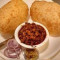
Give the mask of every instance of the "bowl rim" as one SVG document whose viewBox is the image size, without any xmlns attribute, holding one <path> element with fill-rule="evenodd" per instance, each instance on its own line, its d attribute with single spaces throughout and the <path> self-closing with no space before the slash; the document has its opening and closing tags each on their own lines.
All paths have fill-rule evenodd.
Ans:
<svg viewBox="0 0 60 60">
<path fill-rule="evenodd" d="M 46 27 L 40 23 L 36 22 L 32 21 L 34 22 L 27 22 L 30 23 L 34 23 L 41 26 L 45 29 L 46 33 L 46 37 L 42 43 L 35 45 L 33 45 L 33 46 L 22 43 L 21 42 L 18 36 L 18 33 L 22 26 L 25 25 L 25 22 L 19 25 L 16 29 L 14 34 L 15 38 L 16 41 L 23 47 L 32 49 L 36 47 L 40 47 L 46 43 L 48 41 L 49 37 L 49 33 Z"/>
</svg>

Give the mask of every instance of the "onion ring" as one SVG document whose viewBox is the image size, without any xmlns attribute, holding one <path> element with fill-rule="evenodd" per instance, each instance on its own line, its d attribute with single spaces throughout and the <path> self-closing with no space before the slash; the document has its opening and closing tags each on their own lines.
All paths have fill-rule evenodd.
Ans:
<svg viewBox="0 0 60 60">
<path fill-rule="evenodd" d="M 21 52 L 21 46 L 14 40 L 16 39 L 10 39 L 7 44 L 7 47 L 4 51 L 4 55 L 9 58 L 18 58 Z"/>
</svg>

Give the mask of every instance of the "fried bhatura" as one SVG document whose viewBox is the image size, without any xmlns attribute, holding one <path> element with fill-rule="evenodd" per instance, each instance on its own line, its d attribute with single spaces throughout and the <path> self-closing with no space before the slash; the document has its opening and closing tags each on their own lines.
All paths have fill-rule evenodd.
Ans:
<svg viewBox="0 0 60 60">
<path fill-rule="evenodd" d="M 35 1 L 32 5 L 30 9 L 30 13 L 32 20 L 40 23 L 46 26 L 51 36 L 60 36 L 60 5 L 54 2 L 50 2 L 42 1 Z"/>
</svg>

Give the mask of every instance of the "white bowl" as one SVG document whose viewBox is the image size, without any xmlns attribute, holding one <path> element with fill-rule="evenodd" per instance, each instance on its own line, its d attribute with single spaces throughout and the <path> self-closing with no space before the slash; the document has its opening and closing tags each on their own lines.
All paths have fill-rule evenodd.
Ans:
<svg viewBox="0 0 60 60">
<path fill-rule="evenodd" d="M 43 25 L 39 23 L 36 22 L 30 22 L 30 23 L 34 23 L 43 27 L 45 30 L 46 31 L 46 37 L 45 40 L 41 43 L 37 45 L 33 45 L 32 47 L 31 45 L 26 45 L 27 44 L 21 43 L 20 39 L 19 40 L 18 33 L 22 26 L 25 25 L 25 23 L 23 23 L 16 28 L 14 36 L 15 36 L 16 41 L 23 47 L 25 48 L 29 48 L 30 49 L 36 48 L 40 52 L 44 51 L 47 47 L 49 42 L 49 33 L 46 27 Z M 29 22 L 28 22 L 29 23 Z"/>
</svg>

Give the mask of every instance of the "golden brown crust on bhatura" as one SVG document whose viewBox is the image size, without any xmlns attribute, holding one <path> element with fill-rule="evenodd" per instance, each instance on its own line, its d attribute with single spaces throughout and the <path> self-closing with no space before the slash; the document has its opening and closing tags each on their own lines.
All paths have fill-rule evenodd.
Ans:
<svg viewBox="0 0 60 60">
<path fill-rule="evenodd" d="M 30 11 L 30 13 L 32 20 L 39 22 L 46 26 L 49 31 L 50 35 L 55 36 L 60 36 L 60 5 L 54 2 L 50 2 L 40 1 L 42 2 L 38 1 L 35 1 L 32 5 Z"/>
<path fill-rule="evenodd" d="M 7 34 L 11 34 L 14 33 L 15 30 L 18 25 L 26 21 L 27 21 L 28 13 L 28 6 L 21 0 L 13 0 L 11 1 L 1 8 L 0 9 L 0 32 L 5 34 L 9 33 Z"/>
</svg>

